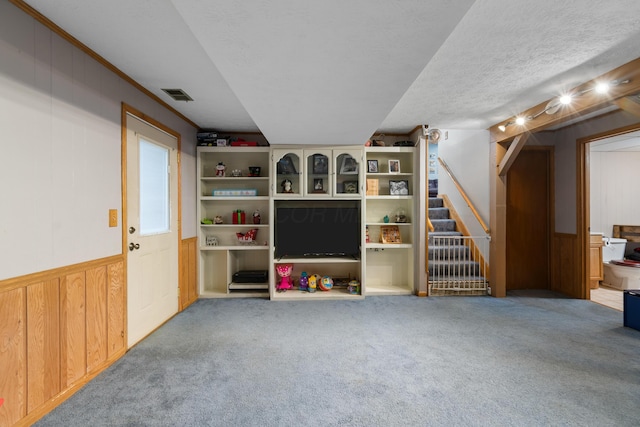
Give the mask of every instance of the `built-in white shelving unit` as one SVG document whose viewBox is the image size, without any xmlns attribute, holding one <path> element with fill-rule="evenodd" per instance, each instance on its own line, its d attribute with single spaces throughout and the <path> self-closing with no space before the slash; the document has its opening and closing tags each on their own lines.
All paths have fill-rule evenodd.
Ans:
<svg viewBox="0 0 640 427">
<path fill-rule="evenodd" d="M 416 147 L 373 147 L 351 146 L 319 147 L 297 146 L 273 146 L 269 147 L 198 147 L 197 151 L 199 240 L 199 284 L 201 297 L 239 297 L 258 296 L 278 300 L 359 299 L 369 295 L 413 294 L 416 288 L 414 269 L 416 236 L 419 229 L 414 222 L 419 208 L 420 198 L 415 192 Z M 323 207 L 346 208 L 357 212 L 359 233 L 347 237 L 356 240 L 357 253 L 344 256 L 313 254 L 316 243 L 300 232 L 296 237 L 308 244 L 310 254 L 283 255 L 278 253 L 278 230 L 277 212 L 289 208 L 317 209 Z M 330 291 L 307 292 L 298 289 L 299 279 L 304 271 L 307 275 L 330 276 L 335 282 Z M 275 268 L 281 264 L 291 264 L 294 289 L 278 292 L 279 278 Z M 234 274 L 239 271 L 267 271 L 266 280 L 255 283 L 234 282 Z M 383 243 L 379 237 L 387 226 L 396 226 L 400 243 Z M 238 239 L 238 233 L 245 233 L 257 232 L 254 242 L 244 242 Z M 377 194 L 367 194 L 367 180 L 377 180 Z M 360 283 L 356 291 L 347 287 L 351 279 Z M 253 212 L 259 212 L 260 222 L 253 224 Z M 225 165 L 224 176 L 219 171 L 219 164 Z M 233 176 L 233 170 L 239 170 L 242 176 Z M 234 222 L 242 222 L 239 212 L 244 214 L 244 224 Z"/>
</svg>

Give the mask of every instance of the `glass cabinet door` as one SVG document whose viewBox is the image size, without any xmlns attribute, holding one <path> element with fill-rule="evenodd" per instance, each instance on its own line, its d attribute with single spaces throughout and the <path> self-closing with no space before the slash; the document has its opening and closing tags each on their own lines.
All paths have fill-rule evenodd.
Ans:
<svg viewBox="0 0 640 427">
<path fill-rule="evenodd" d="M 273 189 L 274 195 L 281 196 L 301 196 L 303 188 L 302 173 L 303 173 L 301 159 L 302 150 L 273 150 L 274 165 L 273 170 L 275 171 L 273 185 Z"/>
<path fill-rule="evenodd" d="M 351 197 L 361 195 L 362 191 L 362 152 L 355 150 L 351 151 L 345 150 L 334 150 L 333 155 L 334 153 L 335 183 L 334 195 L 338 196 Z"/>
<path fill-rule="evenodd" d="M 332 183 L 331 174 L 331 150 L 312 150 L 314 151 L 305 150 L 306 183 L 305 184 L 305 196 L 326 196 L 331 194 Z"/>
</svg>

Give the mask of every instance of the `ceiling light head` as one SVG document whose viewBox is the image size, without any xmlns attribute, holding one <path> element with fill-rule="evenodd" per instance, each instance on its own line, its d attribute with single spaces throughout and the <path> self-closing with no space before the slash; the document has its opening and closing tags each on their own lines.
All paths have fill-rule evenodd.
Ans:
<svg viewBox="0 0 640 427">
<path fill-rule="evenodd" d="M 566 95 L 562 95 L 559 99 L 559 102 L 563 105 L 569 105 L 572 101 L 572 95 L 568 94 L 564 94 Z"/>
<path fill-rule="evenodd" d="M 610 83 L 608 82 L 599 82 L 601 83 L 597 83 L 595 87 L 595 91 L 600 94 L 605 94 L 609 91 L 610 87 Z"/>
<path fill-rule="evenodd" d="M 506 130 L 506 124 L 502 124 L 504 125 L 499 125 L 498 128 L 501 132 L 505 132 Z"/>
<path fill-rule="evenodd" d="M 520 116 L 516 118 L 515 123 L 516 124 L 521 126 L 524 125 L 527 119 L 525 117 L 521 116 Z"/>
</svg>

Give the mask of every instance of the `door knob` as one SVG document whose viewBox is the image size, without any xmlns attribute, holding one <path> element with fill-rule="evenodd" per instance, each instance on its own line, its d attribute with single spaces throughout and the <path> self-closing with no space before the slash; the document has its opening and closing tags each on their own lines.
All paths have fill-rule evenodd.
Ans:
<svg viewBox="0 0 640 427">
<path fill-rule="evenodd" d="M 131 243 L 129 245 L 129 250 L 132 251 L 135 249 L 139 249 L 140 247 L 140 245 L 136 243 L 137 244 Z"/>
<path fill-rule="evenodd" d="M 129 230 L 128 230 L 130 234 L 133 234 L 136 230 L 135 228 L 131 226 L 130 228 L 129 226 Z"/>
</svg>

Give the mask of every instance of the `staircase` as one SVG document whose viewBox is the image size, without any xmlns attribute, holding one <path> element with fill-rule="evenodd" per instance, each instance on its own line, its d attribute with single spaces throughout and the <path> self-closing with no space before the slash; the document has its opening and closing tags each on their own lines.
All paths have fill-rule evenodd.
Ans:
<svg viewBox="0 0 640 427">
<path fill-rule="evenodd" d="M 482 255 L 483 251 L 478 245 L 488 245 L 488 238 L 484 236 L 479 237 L 465 236 L 459 231 L 455 220 L 451 219 L 449 209 L 444 206 L 443 198 L 429 198 L 428 216 L 435 230 L 428 232 L 428 253 L 429 295 L 488 295 L 487 266 Z"/>
</svg>

